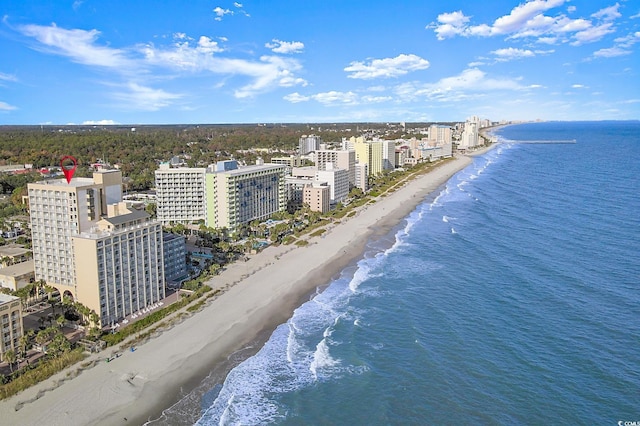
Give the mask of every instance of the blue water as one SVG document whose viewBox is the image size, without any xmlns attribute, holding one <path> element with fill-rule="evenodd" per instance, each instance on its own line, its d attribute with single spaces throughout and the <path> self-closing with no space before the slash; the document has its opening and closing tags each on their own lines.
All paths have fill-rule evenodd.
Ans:
<svg viewBox="0 0 640 426">
<path fill-rule="evenodd" d="M 323 292 L 299 308 L 288 322 L 279 327 L 259 352 L 231 371 L 221 389 L 203 400 L 198 424 L 342 424 L 609 424 L 640 420 L 640 122 L 550 122 L 505 127 L 498 132 L 502 143 L 452 178 L 440 192 L 426 200 L 389 237 L 371 243 L 365 256 L 356 267 L 349 268 Z M 519 144 L 508 141 L 575 139 L 577 144 Z"/>
</svg>

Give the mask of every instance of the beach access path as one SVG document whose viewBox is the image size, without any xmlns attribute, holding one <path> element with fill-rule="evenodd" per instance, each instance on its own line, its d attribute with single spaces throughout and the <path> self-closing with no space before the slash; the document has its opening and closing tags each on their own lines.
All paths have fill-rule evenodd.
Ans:
<svg viewBox="0 0 640 426">
<path fill-rule="evenodd" d="M 323 235 L 309 239 L 309 245 L 304 247 L 289 245 L 268 248 L 246 261 L 233 263 L 207 284 L 225 290 L 199 312 L 177 323 L 130 351 L 126 344 L 106 350 L 87 359 L 91 365 L 78 374 L 78 366 L 72 367 L 27 390 L 0 403 L 0 418 L 3 424 L 20 425 L 114 425 L 141 424 L 156 417 L 191 389 L 218 363 L 224 362 L 230 355 L 287 321 L 294 309 L 320 286 L 326 285 L 347 266 L 362 256 L 367 241 L 374 235 L 383 235 L 398 224 L 429 194 L 445 183 L 454 174 L 471 163 L 469 156 L 456 156 L 450 160 L 441 162 L 433 170 L 406 183 L 395 191 L 357 209 L 355 215 L 341 219 L 341 223 L 329 226 Z M 108 363 L 104 360 L 116 353 L 122 354 Z"/>
</svg>

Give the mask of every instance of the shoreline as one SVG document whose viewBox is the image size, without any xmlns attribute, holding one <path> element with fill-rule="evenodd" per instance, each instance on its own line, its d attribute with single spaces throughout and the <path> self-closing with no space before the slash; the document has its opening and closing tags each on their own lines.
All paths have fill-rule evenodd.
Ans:
<svg viewBox="0 0 640 426">
<path fill-rule="evenodd" d="M 201 383 L 203 379 L 220 367 L 220 376 L 224 378 L 234 365 L 229 358 L 243 351 L 245 358 L 260 349 L 276 327 L 289 319 L 293 311 L 320 288 L 325 287 L 345 268 L 360 259 L 370 239 L 384 235 L 395 227 L 429 195 L 472 161 L 470 156 L 457 156 L 409 182 L 373 203 L 359 208 L 353 217 L 342 219 L 340 224 L 331 226 L 323 236 L 313 237 L 307 247 L 284 246 L 269 247 L 246 262 L 232 264 L 219 275 L 212 278 L 210 286 L 226 290 L 197 313 L 181 320 L 139 346 L 134 352 L 125 351 L 127 347 L 120 346 L 121 357 L 111 363 L 99 362 L 51 390 L 47 390 L 68 376 L 67 370 L 15 396 L 0 402 L 0 416 L 11 424 L 31 424 L 66 425 L 99 424 L 104 425 L 141 424 L 160 417 L 163 411 L 174 405 Z M 471 154 L 479 155 L 498 144 L 494 144 Z M 99 361 L 107 356 L 108 350 L 96 356 Z"/>
</svg>

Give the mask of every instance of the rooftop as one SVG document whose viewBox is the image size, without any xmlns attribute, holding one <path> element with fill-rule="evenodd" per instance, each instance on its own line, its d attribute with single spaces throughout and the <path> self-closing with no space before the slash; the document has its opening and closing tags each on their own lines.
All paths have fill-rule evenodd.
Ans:
<svg viewBox="0 0 640 426">
<path fill-rule="evenodd" d="M 12 257 L 24 255 L 30 251 L 23 246 L 18 244 L 8 244 L 10 245 L 0 246 L 0 257 L 6 257 L 4 256 Z"/>
<path fill-rule="evenodd" d="M 111 217 L 103 217 L 102 219 L 114 225 L 120 225 L 141 219 L 146 219 L 150 217 L 149 214 L 142 210 L 133 210 L 129 213 L 119 215 Z"/>
<path fill-rule="evenodd" d="M 241 175 L 255 172 L 273 170 L 285 170 L 285 166 L 276 164 L 265 164 L 261 165 L 252 165 L 232 170 L 217 172 L 216 173 L 232 175 Z"/>
<path fill-rule="evenodd" d="M 11 276 L 15 278 L 24 276 L 30 273 L 34 273 L 34 261 L 32 260 L 23 262 L 3 268 L 0 268 L 0 275 L 7 276 Z"/>
<path fill-rule="evenodd" d="M 19 299 L 18 297 L 0 293 L 0 304 L 8 302 L 11 302 Z"/>
<path fill-rule="evenodd" d="M 40 181 L 35 182 L 28 185 L 45 185 L 50 186 L 73 187 L 75 188 L 88 186 L 96 184 L 92 178 L 77 177 L 79 178 L 74 178 L 67 184 L 66 178 L 58 179 L 48 179 Z"/>
</svg>

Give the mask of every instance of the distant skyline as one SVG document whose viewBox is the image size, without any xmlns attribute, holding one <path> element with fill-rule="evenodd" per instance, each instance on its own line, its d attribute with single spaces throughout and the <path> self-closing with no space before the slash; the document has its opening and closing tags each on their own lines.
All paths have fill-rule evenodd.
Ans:
<svg viewBox="0 0 640 426">
<path fill-rule="evenodd" d="M 472 115 L 498 120 L 583 120 L 640 119 L 640 3 L 628 0 L 542 0 L 447 1 L 281 1 L 120 1 L 74 0 L 52 2 L 0 0 L 0 124 L 139 124 L 216 123 L 460 121 Z"/>
</svg>

